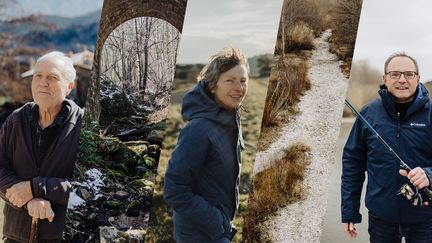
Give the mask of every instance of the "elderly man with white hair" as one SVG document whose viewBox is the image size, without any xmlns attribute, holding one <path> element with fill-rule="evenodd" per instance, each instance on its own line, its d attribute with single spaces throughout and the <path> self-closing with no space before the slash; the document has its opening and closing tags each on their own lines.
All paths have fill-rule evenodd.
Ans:
<svg viewBox="0 0 432 243">
<path fill-rule="evenodd" d="M 32 218 L 38 219 L 38 226 L 36 234 L 39 242 L 61 242 L 64 227 L 66 210 L 71 186 L 67 178 L 72 178 L 75 163 L 83 112 L 74 102 L 65 98 L 73 88 L 76 75 L 71 59 L 60 52 L 51 52 L 39 58 L 35 64 L 31 88 L 34 101 L 25 105 L 11 114 L 1 128 L 0 133 L 0 195 L 5 201 L 3 234 L 5 242 L 29 242 L 32 223 Z"/>
</svg>

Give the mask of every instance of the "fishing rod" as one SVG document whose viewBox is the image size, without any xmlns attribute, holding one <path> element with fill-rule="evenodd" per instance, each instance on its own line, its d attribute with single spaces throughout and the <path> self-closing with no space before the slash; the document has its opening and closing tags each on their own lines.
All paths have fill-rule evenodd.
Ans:
<svg viewBox="0 0 432 243">
<path fill-rule="evenodd" d="M 389 151 L 399 160 L 400 166 L 401 168 L 405 170 L 409 173 L 411 169 L 402 159 L 391 147 L 380 135 L 370 124 L 353 106 L 348 99 L 345 99 L 345 103 L 348 107 L 362 122 L 375 136 L 387 149 Z M 410 192 L 410 188 L 409 185 L 405 185 L 399 190 L 399 194 L 403 194 L 407 199 L 411 201 L 415 200 L 415 195 L 411 195 L 413 194 L 412 189 Z M 432 199 L 432 191 L 425 187 L 421 190 L 428 196 L 431 201 Z M 419 197 L 420 201 L 422 201 L 421 196 Z M 417 192 L 417 187 L 416 190 Z"/>
</svg>

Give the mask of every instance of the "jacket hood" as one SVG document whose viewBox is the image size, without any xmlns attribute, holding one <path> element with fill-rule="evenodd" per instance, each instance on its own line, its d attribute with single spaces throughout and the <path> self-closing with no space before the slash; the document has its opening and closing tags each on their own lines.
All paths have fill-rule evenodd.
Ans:
<svg viewBox="0 0 432 243">
<path fill-rule="evenodd" d="M 236 125 L 235 119 L 239 116 L 239 110 L 234 114 L 223 108 L 218 106 L 214 99 L 209 96 L 205 90 L 204 82 L 202 79 L 194 88 L 186 93 L 182 100 L 182 116 L 185 121 L 189 121 L 195 118 L 204 118 L 216 123 L 226 126 L 235 127 Z"/>
</svg>

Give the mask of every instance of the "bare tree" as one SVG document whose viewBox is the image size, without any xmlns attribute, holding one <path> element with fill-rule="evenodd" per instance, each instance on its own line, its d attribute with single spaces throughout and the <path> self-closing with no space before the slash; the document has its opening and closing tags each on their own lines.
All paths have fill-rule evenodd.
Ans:
<svg viewBox="0 0 432 243">
<path fill-rule="evenodd" d="M 107 39 L 104 44 L 101 57 L 101 82 L 108 81 L 112 82 L 123 91 L 140 99 L 144 105 L 152 107 L 168 105 L 168 97 L 174 75 L 175 63 L 180 35 L 179 31 L 168 23 L 158 18 L 146 17 L 140 17 L 125 22 L 114 30 Z"/>
</svg>

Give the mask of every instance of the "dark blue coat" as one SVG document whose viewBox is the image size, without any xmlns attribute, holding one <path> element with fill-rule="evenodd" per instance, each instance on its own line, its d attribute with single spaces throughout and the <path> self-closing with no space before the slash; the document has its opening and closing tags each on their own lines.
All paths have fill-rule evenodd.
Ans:
<svg viewBox="0 0 432 243">
<path fill-rule="evenodd" d="M 342 222 L 352 222 L 357 223 L 361 222 L 361 216 L 359 212 L 361 191 L 366 171 L 368 176 L 368 181 L 365 202 L 370 212 L 387 221 L 401 223 L 415 223 L 424 221 L 432 218 L 432 207 L 417 207 L 413 206 L 401 196 L 396 193 L 403 184 L 410 182 L 404 177 L 399 174 L 399 162 L 367 128 L 358 118 L 353 126 L 343 152 L 343 167 L 341 192 L 342 200 Z M 399 120 L 393 99 L 387 89 L 381 89 L 379 93 L 381 98 L 374 101 L 364 107 L 361 113 L 373 127 L 395 151 L 411 168 L 420 167 L 424 169 L 430 181 L 432 177 L 432 126 L 431 122 L 432 116 L 432 108 L 427 89 L 419 83 L 417 96 L 412 105 L 408 107 L 404 118 Z M 423 195 L 424 200 L 428 197 Z"/>
<path fill-rule="evenodd" d="M 181 131 L 176 148 L 172 154 L 165 177 L 164 188 L 164 199 L 174 211 L 173 219 L 174 223 L 174 237 L 177 242 L 204 242 L 221 239 L 230 234 L 232 220 L 238 206 L 238 194 L 240 170 L 242 140 L 240 127 L 239 112 L 231 113 L 217 105 L 213 99 L 207 94 L 202 81 L 183 97 L 182 112 L 186 125 Z"/>
</svg>

